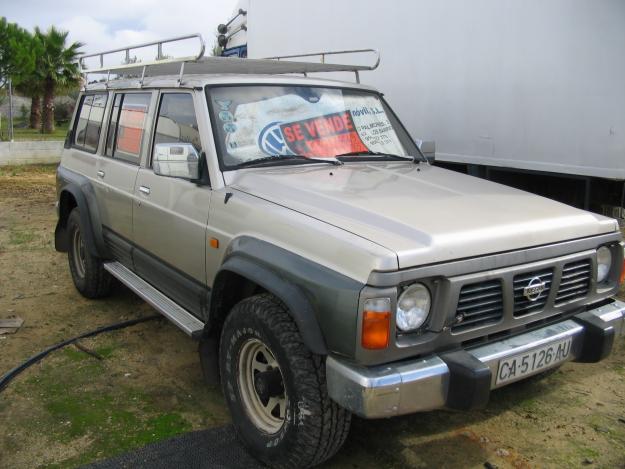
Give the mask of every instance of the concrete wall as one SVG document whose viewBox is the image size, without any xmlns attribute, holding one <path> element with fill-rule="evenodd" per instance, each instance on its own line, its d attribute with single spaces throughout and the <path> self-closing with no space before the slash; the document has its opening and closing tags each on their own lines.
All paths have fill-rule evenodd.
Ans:
<svg viewBox="0 0 625 469">
<path fill-rule="evenodd" d="M 0 166 L 5 165 L 58 163 L 60 160 L 64 142 L 62 141 L 19 141 L 15 142 L 0 142 Z"/>
</svg>

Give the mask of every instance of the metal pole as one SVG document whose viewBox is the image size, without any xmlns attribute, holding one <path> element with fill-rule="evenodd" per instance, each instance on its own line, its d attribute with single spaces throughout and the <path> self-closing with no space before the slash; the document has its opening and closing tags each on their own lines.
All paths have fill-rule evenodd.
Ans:
<svg viewBox="0 0 625 469">
<path fill-rule="evenodd" d="M 12 88 L 12 81 L 10 78 L 8 81 L 9 107 L 9 114 L 8 133 L 9 141 L 12 142 L 14 138 L 13 125 L 13 111 Z"/>
</svg>

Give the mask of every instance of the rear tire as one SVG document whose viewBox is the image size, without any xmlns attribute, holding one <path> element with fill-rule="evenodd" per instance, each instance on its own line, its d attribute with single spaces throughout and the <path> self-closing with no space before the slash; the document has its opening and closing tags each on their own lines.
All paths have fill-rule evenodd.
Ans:
<svg viewBox="0 0 625 469">
<path fill-rule="evenodd" d="M 80 215 L 78 208 L 74 208 L 70 214 L 67 222 L 68 244 L 68 258 L 70 270 L 75 288 L 86 298 L 94 299 L 107 296 L 110 292 L 111 288 L 112 278 L 108 272 L 104 269 L 102 260 L 92 255 L 87 248 L 85 244 L 83 235 L 84 229 L 81 224 Z"/>
<path fill-rule="evenodd" d="M 327 394 L 324 357 L 312 354 L 305 345 L 292 318 L 283 304 L 271 294 L 262 294 L 245 299 L 236 305 L 226 319 L 221 336 L 219 355 L 222 387 L 231 413 L 234 425 L 241 440 L 259 460 L 273 467 L 309 467 L 320 463 L 334 455 L 340 449 L 348 434 L 352 415 L 331 400 Z"/>
</svg>

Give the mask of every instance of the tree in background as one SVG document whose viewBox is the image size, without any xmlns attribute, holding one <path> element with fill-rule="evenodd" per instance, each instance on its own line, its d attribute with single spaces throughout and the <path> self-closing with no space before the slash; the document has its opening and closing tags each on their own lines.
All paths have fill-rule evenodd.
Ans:
<svg viewBox="0 0 625 469">
<path fill-rule="evenodd" d="M 37 79 L 41 85 L 41 93 L 43 100 L 42 116 L 44 133 L 52 133 L 55 127 L 54 112 L 54 98 L 58 89 L 66 89 L 79 85 L 81 76 L 78 64 L 79 49 L 84 45 L 78 41 L 67 46 L 66 41 L 69 32 L 60 31 L 53 26 L 48 31 L 42 32 L 39 28 L 35 28 L 35 37 L 40 42 L 41 52 L 37 54 L 35 73 Z"/>
<path fill-rule="evenodd" d="M 20 83 L 21 78 L 33 72 L 35 65 L 35 55 L 32 49 L 32 35 L 26 30 L 13 23 L 8 23 L 5 17 L 0 17 L 0 88 L 4 88 L 10 79 L 16 85 Z"/>
<path fill-rule="evenodd" d="M 41 88 L 40 83 L 33 74 L 32 76 L 22 80 L 16 88 L 19 93 L 23 95 L 31 98 L 31 102 L 29 120 L 29 127 L 33 129 L 41 129 Z"/>
<path fill-rule="evenodd" d="M 32 70 L 26 70 L 19 74 L 19 79 L 16 88 L 19 93 L 23 95 L 31 98 L 30 114 L 29 121 L 29 127 L 33 129 L 41 129 L 41 109 L 42 79 L 37 70 L 37 58 L 42 52 L 42 46 L 40 38 L 35 35 L 29 35 L 31 53 L 34 55 L 35 59 L 34 65 Z"/>
</svg>

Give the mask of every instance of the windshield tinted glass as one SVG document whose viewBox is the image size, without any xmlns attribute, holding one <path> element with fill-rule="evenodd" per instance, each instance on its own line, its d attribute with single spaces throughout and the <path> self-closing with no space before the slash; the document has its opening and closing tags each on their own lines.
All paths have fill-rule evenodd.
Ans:
<svg viewBox="0 0 625 469">
<path fill-rule="evenodd" d="M 388 158 L 387 154 L 401 156 L 415 155 L 418 151 L 408 135 L 385 104 L 377 94 L 349 89 L 291 86 L 244 86 L 211 87 L 207 90 L 220 158 L 224 169 L 232 169 L 244 163 L 276 156 L 276 164 L 289 164 L 289 159 L 284 157 L 299 155 L 311 158 L 328 158 L 345 155 L 341 160 L 346 161 L 368 158 Z M 298 158 L 297 163 L 307 162 Z"/>
</svg>

